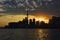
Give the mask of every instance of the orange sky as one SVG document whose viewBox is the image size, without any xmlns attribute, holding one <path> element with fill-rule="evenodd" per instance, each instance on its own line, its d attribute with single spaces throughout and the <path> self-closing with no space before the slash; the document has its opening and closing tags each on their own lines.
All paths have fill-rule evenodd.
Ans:
<svg viewBox="0 0 60 40">
<path fill-rule="evenodd" d="M 20 20 L 21 21 L 24 17 L 25 19 L 26 15 L 8 15 L 0 17 L 0 26 L 3 26 L 8 25 L 9 22 L 18 22 Z M 29 19 L 31 19 L 35 18 L 37 22 L 39 19 L 39 22 L 42 17 L 43 21 L 45 21 L 45 23 L 48 23 L 49 17 L 47 16 L 42 15 L 38 16 L 33 15 L 35 16 L 32 15 L 29 15 Z"/>
</svg>

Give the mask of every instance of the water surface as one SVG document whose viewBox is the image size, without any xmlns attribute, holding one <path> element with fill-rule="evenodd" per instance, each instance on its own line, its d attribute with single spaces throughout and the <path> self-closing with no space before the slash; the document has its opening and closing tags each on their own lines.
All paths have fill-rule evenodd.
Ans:
<svg viewBox="0 0 60 40">
<path fill-rule="evenodd" d="M 60 29 L 0 29 L 0 40 L 60 40 Z"/>
</svg>

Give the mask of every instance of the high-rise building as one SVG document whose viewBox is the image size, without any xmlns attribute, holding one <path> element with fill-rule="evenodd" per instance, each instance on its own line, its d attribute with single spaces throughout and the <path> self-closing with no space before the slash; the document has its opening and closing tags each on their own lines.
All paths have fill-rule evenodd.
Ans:
<svg viewBox="0 0 60 40">
<path fill-rule="evenodd" d="M 33 18 L 33 25 L 35 25 L 35 18 Z"/>
</svg>

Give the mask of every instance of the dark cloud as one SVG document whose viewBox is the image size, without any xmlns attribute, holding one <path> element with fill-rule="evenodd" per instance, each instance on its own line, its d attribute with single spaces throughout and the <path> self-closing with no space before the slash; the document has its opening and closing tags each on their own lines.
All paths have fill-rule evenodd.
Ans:
<svg viewBox="0 0 60 40">
<path fill-rule="evenodd" d="M 54 15 L 59 15 L 60 17 L 60 0 L 54 0 L 50 1 L 50 0 L 49 1 L 39 0 L 27 0 L 27 3 L 26 0 L 22 0 L 16 1 L 18 0 L 13 0 L 9 1 L 10 0 L 6 1 L 0 2 L 1 5 L 3 5 L 3 10 L 7 11 L 6 12 L 6 13 L 15 14 L 19 14 L 24 13 L 22 14 L 26 13 L 26 6 L 29 10 L 29 14 L 31 14 L 37 12 L 42 12 L 40 11 L 45 12 L 49 12 L 49 14 Z M 35 10 L 30 10 L 30 9 L 34 9 Z"/>
</svg>

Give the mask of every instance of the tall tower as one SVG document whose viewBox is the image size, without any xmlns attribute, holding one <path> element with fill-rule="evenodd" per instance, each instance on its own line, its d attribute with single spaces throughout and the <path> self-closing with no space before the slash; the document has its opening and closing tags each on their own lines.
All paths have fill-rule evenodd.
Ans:
<svg viewBox="0 0 60 40">
<path fill-rule="evenodd" d="M 26 11 L 27 21 L 28 19 L 28 10 L 29 10 L 26 6 Z"/>
<path fill-rule="evenodd" d="M 28 23 L 28 10 L 29 10 L 26 6 L 26 15 L 27 25 Z"/>
<path fill-rule="evenodd" d="M 27 21 L 28 19 L 28 10 L 26 11 L 27 13 Z"/>
</svg>

